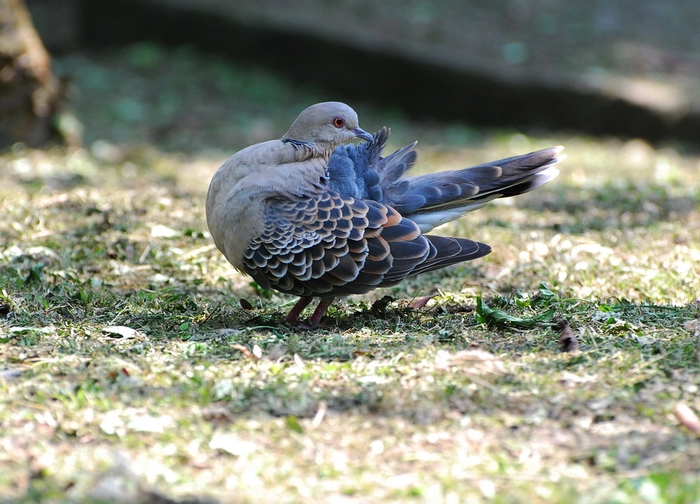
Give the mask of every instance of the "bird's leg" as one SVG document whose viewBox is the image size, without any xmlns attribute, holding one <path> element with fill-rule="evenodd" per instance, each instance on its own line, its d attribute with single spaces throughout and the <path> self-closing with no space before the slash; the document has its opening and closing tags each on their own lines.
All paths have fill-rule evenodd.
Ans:
<svg viewBox="0 0 700 504">
<path fill-rule="evenodd" d="M 313 296 L 303 296 L 298 300 L 286 316 L 286 320 L 291 323 L 297 323 L 299 316 L 304 309 L 310 304 L 313 299 Z"/>
<path fill-rule="evenodd" d="M 326 297 L 322 298 L 313 313 L 309 321 L 309 324 L 299 323 L 298 320 L 300 314 L 311 302 L 313 298 L 312 296 L 305 296 L 300 298 L 290 311 L 286 317 L 287 321 L 293 324 L 297 324 L 303 329 L 312 329 L 321 325 L 320 320 L 325 313 L 327 309 L 334 301 L 335 297 Z"/>
<path fill-rule="evenodd" d="M 320 320 L 325 313 L 328 308 L 334 301 L 336 297 L 323 297 L 320 301 L 313 313 L 310 319 L 310 324 L 312 328 L 319 325 Z"/>
</svg>

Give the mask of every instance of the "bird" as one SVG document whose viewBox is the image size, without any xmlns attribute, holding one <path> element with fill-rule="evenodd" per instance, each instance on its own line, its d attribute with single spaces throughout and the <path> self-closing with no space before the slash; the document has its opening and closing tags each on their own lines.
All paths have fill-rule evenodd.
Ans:
<svg viewBox="0 0 700 504">
<path fill-rule="evenodd" d="M 428 234 L 434 228 L 482 207 L 491 200 L 526 193 L 551 181 L 560 173 L 554 165 L 566 157 L 558 155 L 564 147 L 558 146 L 471 167 L 410 177 L 404 174 L 415 165 L 418 155 L 415 142 L 382 157 L 391 130 L 384 126 L 373 135 L 360 128 L 357 112 L 342 102 L 321 102 L 304 109 L 281 138 L 251 145 L 235 153 L 222 164 L 212 177 L 206 199 L 206 221 L 216 247 L 237 270 L 250 276 L 261 288 L 299 296 L 286 318 L 291 323 L 299 323 L 300 314 L 316 298 L 320 299 L 307 327 L 316 327 L 336 297 L 367 293 L 378 288 L 395 286 L 408 277 L 482 257 L 490 253 L 491 246 L 471 239 Z"/>
</svg>

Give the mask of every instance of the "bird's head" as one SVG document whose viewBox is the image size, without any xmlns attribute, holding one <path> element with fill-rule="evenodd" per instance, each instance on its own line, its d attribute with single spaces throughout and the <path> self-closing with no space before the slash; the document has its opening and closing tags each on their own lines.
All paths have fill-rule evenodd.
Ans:
<svg viewBox="0 0 700 504">
<path fill-rule="evenodd" d="M 373 136 L 360 128 L 357 113 L 346 104 L 338 102 L 323 102 L 311 106 L 301 112 L 282 139 L 284 141 L 291 141 L 308 145 L 321 152 L 331 153 L 338 145 L 357 138 L 369 141 L 373 140 Z"/>
</svg>

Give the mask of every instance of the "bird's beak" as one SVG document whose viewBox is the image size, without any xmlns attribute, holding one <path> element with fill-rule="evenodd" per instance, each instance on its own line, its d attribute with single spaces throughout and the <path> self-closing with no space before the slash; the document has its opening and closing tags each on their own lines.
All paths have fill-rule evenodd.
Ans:
<svg viewBox="0 0 700 504">
<path fill-rule="evenodd" d="M 358 127 L 352 130 L 356 137 L 360 138 L 369 142 L 372 142 L 374 139 L 373 135 L 370 134 Z"/>
</svg>

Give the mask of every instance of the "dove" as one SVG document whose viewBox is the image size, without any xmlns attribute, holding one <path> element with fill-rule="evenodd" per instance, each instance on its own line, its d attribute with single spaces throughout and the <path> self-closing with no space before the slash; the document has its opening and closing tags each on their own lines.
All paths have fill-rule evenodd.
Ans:
<svg viewBox="0 0 700 504">
<path fill-rule="evenodd" d="M 436 227 L 481 207 L 493 199 L 518 195 L 535 189 L 554 179 L 559 173 L 554 165 L 563 159 L 559 154 L 563 147 L 555 147 L 472 167 L 411 177 L 403 176 L 417 161 L 416 142 L 382 157 L 391 130 L 383 126 L 374 136 L 360 128 L 357 113 L 348 105 L 338 102 L 323 102 L 311 106 L 302 111 L 282 138 L 252 145 L 239 151 L 226 160 L 214 174 L 206 198 L 206 221 L 216 247 L 236 269 L 252 277 L 259 286 L 300 297 L 286 317 L 289 322 L 296 323 L 304 309 L 316 298 L 320 300 L 309 320 L 312 327 L 317 325 L 336 297 L 366 293 L 374 289 L 393 286 L 414 275 L 486 256 L 491 250 L 489 245 L 466 238 L 427 234 Z M 358 144 L 349 142 L 357 139 L 365 141 Z"/>
</svg>

